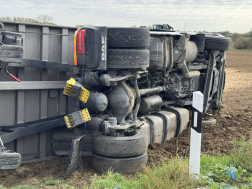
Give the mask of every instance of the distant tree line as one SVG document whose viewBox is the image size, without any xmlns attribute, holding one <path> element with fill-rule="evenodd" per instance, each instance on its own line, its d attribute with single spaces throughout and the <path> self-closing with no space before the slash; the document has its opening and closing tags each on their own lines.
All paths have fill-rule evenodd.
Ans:
<svg viewBox="0 0 252 189">
<path fill-rule="evenodd" d="M 55 25 L 57 24 L 53 23 L 53 18 L 51 16 L 47 15 L 39 15 L 37 18 L 33 19 L 34 18 L 18 17 L 10 17 L 8 16 L 4 17 L 0 17 L 0 21 L 11 21 L 20 22 L 33 23 L 46 24 Z"/>
<path fill-rule="evenodd" d="M 227 30 L 228 31 L 212 32 L 210 33 L 216 34 L 220 34 L 224 36 L 229 38 L 231 42 L 230 48 L 241 49 L 252 49 L 252 29 L 247 33 L 243 34 L 237 33 L 231 33 L 231 32 Z M 200 31 L 197 33 L 209 33 L 211 32 L 204 31 Z"/>
<path fill-rule="evenodd" d="M 46 24 L 57 25 L 53 22 L 53 18 L 51 16 L 47 15 L 39 15 L 37 18 L 33 19 L 34 18 L 18 17 L 12 17 L 6 16 L 4 17 L 0 17 L 0 21 L 11 21 L 18 22 L 31 23 Z M 75 27 L 80 27 L 89 26 L 93 26 L 90 24 L 77 24 L 79 25 L 75 25 Z"/>
<path fill-rule="evenodd" d="M 252 49 L 252 28 L 246 35 L 238 34 L 240 33 L 235 33 L 232 37 L 232 39 L 233 47 L 237 49 Z"/>
<path fill-rule="evenodd" d="M 231 32 L 227 30 L 227 31 L 214 32 L 210 32 L 203 30 L 204 31 L 199 31 L 196 33 L 209 33 L 216 34 L 220 34 L 226 37 L 229 37 Z"/>
</svg>

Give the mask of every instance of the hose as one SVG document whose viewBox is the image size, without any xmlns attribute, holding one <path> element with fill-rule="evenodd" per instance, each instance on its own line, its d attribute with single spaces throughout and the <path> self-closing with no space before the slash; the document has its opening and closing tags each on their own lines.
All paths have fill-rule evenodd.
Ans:
<svg viewBox="0 0 252 189">
<path fill-rule="evenodd" d="M 6 74 L 7 74 L 11 77 L 18 82 L 20 82 L 20 80 L 16 77 L 10 73 L 9 72 L 7 69 L 8 65 L 7 63 L 5 66 L 5 70 Z"/>
<path fill-rule="evenodd" d="M 189 71 L 189 70 L 186 64 L 186 61 L 181 62 L 183 63 L 179 63 L 179 66 L 182 71 L 183 75 L 187 78 L 197 77 L 200 76 L 200 72 L 198 71 Z"/>
<path fill-rule="evenodd" d="M 144 95 L 153 93 L 160 92 L 164 90 L 164 87 L 159 86 L 159 87 L 152 88 L 142 89 L 140 91 L 140 95 Z"/>
</svg>

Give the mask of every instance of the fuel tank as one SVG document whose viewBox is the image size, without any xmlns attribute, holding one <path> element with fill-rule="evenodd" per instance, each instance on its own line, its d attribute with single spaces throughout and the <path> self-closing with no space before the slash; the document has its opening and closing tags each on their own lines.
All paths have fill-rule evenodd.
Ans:
<svg viewBox="0 0 252 189">
<path fill-rule="evenodd" d="M 140 128 L 141 130 L 145 132 L 148 137 L 149 144 L 153 143 L 157 143 L 161 144 L 168 140 L 175 137 L 176 135 L 180 133 L 188 127 L 189 121 L 189 112 L 187 109 L 183 108 L 172 107 L 167 110 L 162 110 L 154 114 L 149 115 L 145 116 L 147 121 L 145 125 L 144 123 Z"/>
</svg>

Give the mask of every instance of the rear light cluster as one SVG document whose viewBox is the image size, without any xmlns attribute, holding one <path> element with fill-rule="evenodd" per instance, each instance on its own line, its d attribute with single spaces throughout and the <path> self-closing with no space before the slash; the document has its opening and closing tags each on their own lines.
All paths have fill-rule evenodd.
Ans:
<svg viewBox="0 0 252 189">
<path fill-rule="evenodd" d="M 79 55 L 83 54 L 81 55 L 85 54 L 85 30 L 80 30 L 76 31 L 74 38 L 74 64 L 77 65 L 77 54 L 81 54 Z"/>
<path fill-rule="evenodd" d="M 79 66 L 85 69 L 89 69 L 106 70 L 107 68 L 107 27 L 100 27 L 86 26 L 88 27 L 83 27 L 76 30 L 74 37 L 74 65 Z"/>
</svg>

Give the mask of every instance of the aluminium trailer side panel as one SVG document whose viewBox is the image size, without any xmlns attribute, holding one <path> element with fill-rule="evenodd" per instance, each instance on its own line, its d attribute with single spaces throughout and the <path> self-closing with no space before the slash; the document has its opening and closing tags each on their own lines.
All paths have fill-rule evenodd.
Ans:
<svg viewBox="0 0 252 189">
<path fill-rule="evenodd" d="M 34 90 L 0 90 L 0 127 L 1 127 L 33 121 L 66 114 L 66 98 L 63 94 L 63 89 L 38 89 Z M 61 64 L 68 64 L 73 65 L 73 39 L 76 28 L 45 25 L 13 22 L 7 22 L 3 21 L 5 30 L 21 33 L 23 37 L 24 59 L 31 59 L 55 62 Z M 15 151 L 21 154 L 23 162 L 27 161 L 40 160 L 53 156 L 51 139 L 52 135 L 52 130 L 42 132 L 23 137 L 4 145 L 10 150 Z M 15 75 L 22 81 L 65 81 L 73 75 L 69 73 L 29 68 L 8 67 L 8 70 Z M 1 70 L 0 81 L 14 81 Z"/>
</svg>

